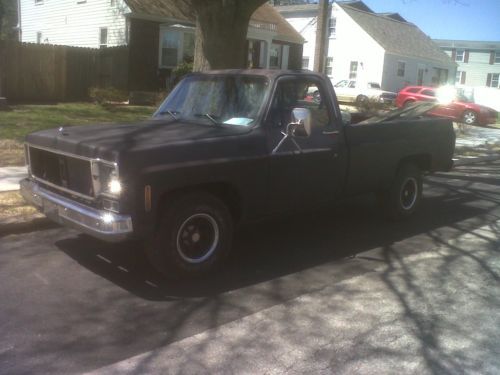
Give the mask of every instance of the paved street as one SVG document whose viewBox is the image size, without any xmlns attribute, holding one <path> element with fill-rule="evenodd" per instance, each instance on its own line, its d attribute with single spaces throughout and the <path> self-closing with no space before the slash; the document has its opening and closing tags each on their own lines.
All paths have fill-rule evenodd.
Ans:
<svg viewBox="0 0 500 375">
<path fill-rule="evenodd" d="M 393 223 L 382 220 L 372 197 L 355 200 L 326 211 L 252 225 L 241 230 L 233 255 L 225 269 L 209 281 L 173 282 L 162 280 L 137 253 L 134 245 L 108 245 L 60 227 L 0 237 L 0 374 L 147 373 L 390 373 L 441 374 L 471 373 L 494 374 L 500 373 L 500 248 L 498 239 L 500 230 L 500 161 L 458 167 L 452 172 L 427 178 L 425 200 L 416 217 L 405 223 Z"/>
</svg>

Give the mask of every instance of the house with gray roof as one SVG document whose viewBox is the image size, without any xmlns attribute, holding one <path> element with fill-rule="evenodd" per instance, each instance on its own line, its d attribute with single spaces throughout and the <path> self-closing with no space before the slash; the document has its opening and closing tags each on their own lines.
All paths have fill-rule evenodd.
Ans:
<svg viewBox="0 0 500 375">
<path fill-rule="evenodd" d="M 361 1 L 346 1 L 333 3 L 329 10 L 330 19 L 327 30 L 327 53 L 325 57 L 325 72 L 334 83 L 348 78 L 363 83 L 376 82 L 385 90 L 396 92 L 408 85 L 437 85 L 455 82 L 456 63 L 415 25 L 407 21 L 397 13 L 376 13 Z M 303 68 L 313 69 L 318 11 L 318 4 L 302 4 L 300 5 L 287 5 L 275 7 L 305 39 L 303 54 Z"/>
<path fill-rule="evenodd" d="M 56 44 L 81 47 L 100 48 L 119 46 L 128 46 L 128 59 L 122 63 L 129 70 L 129 90 L 153 90 L 164 87 L 172 70 L 182 62 L 192 60 L 194 55 L 196 18 L 193 10 L 180 2 L 173 0 L 19 0 L 21 42 Z M 301 65 L 303 37 L 269 4 L 265 4 L 254 12 L 251 18 L 247 35 L 248 67 L 278 69 L 299 69 Z"/>
</svg>

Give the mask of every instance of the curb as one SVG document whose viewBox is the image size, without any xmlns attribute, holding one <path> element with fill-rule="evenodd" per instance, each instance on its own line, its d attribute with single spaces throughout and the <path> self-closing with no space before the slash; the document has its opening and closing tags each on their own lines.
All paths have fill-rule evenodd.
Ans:
<svg viewBox="0 0 500 375">
<path fill-rule="evenodd" d="M 45 217 L 42 216 L 38 217 L 34 217 L 29 220 L 12 220 L 0 221 L 0 238 L 10 235 L 26 233 L 47 229 L 56 228 L 58 224 Z"/>
<path fill-rule="evenodd" d="M 467 158 L 462 158 L 454 159 L 454 166 L 460 166 L 473 164 L 483 162 L 500 160 L 500 155 L 486 155 L 488 156 L 483 156 Z"/>
</svg>

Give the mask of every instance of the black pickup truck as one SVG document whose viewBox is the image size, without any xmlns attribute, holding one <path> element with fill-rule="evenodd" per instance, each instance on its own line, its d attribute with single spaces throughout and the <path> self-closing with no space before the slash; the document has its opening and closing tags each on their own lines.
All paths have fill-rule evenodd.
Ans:
<svg viewBox="0 0 500 375">
<path fill-rule="evenodd" d="M 132 238 L 145 240 L 147 253 L 153 265 L 165 273 L 192 275 L 205 273 L 219 264 L 230 251 L 234 228 L 240 223 L 273 215 L 321 206 L 349 195 L 376 192 L 384 203 L 384 211 L 393 218 L 403 218 L 411 215 L 418 206 L 422 195 L 422 173 L 451 170 L 455 139 L 451 121 L 427 116 L 417 108 L 404 109 L 370 121 L 354 124 L 340 111 L 332 85 L 326 77 L 311 72 L 297 71 L 229 70 L 190 74 L 178 84 L 150 120 L 138 123 L 68 127 L 32 133 L 26 137 L 26 154 L 29 165 L 29 177 L 20 183 L 23 196 L 53 220 L 106 241 L 121 241 Z"/>
</svg>

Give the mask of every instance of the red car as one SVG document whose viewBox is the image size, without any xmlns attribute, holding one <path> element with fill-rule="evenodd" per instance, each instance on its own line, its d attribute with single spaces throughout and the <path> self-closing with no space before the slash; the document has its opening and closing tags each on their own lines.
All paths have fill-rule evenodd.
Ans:
<svg viewBox="0 0 500 375">
<path fill-rule="evenodd" d="M 431 111 L 429 114 L 442 117 L 446 117 L 458 122 L 462 122 L 470 125 L 471 124 L 485 125 L 495 123 L 497 119 L 497 112 L 493 109 L 480 105 L 474 103 L 473 97 L 467 96 L 463 90 L 459 89 L 454 89 L 450 102 L 441 104 Z M 396 99 L 396 105 L 400 108 L 414 103 L 419 101 L 438 102 L 439 90 L 435 88 L 422 86 L 408 86 L 400 91 Z M 450 94 L 449 88 L 446 94 Z"/>
</svg>

